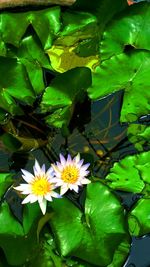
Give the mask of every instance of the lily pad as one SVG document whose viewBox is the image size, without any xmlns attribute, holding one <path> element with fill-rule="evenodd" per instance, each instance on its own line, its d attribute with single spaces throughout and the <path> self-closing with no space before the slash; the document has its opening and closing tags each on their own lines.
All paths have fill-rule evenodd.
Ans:
<svg viewBox="0 0 150 267">
<path fill-rule="evenodd" d="M 12 177 L 12 175 L 8 173 L 0 173 L 0 198 L 2 197 L 8 188 L 12 183 L 13 182 Z"/>
<path fill-rule="evenodd" d="M 41 106 L 42 112 L 54 111 L 54 113 L 53 114 L 46 117 L 46 121 L 52 123 L 53 123 L 54 126 L 61 127 L 64 123 L 68 124 L 72 114 L 74 106 L 77 102 L 83 102 L 86 91 L 89 86 L 90 86 L 91 82 L 91 73 L 89 69 L 84 67 L 80 67 L 82 68 L 76 68 L 68 71 L 62 74 L 57 75 L 52 81 L 52 82 L 49 87 L 47 87 L 43 95 Z"/>
<path fill-rule="evenodd" d="M 107 187 L 99 182 L 93 184 L 89 184 L 87 187 L 86 199 L 85 204 L 85 213 L 83 213 L 75 206 L 68 200 L 64 198 L 53 202 L 52 206 L 54 214 L 49 223 L 50 223 L 60 252 L 62 256 L 72 255 L 89 262 L 89 263 L 98 265 L 99 266 L 105 266 L 111 263 L 116 248 L 127 234 L 125 228 L 124 212 L 122 207 L 118 199 L 110 191 Z"/>
<path fill-rule="evenodd" d="M 130 124 L 128 128 L 127 133 L 129 139 L 131 143 L 133 143 L 136 149 L 140 151 L 143 151 L 144 149 L 144 145 L 149 145 L 150 141 L 150 126 L 143 125 L 139 124 Z"/>
<path fill-rule="evenodd" d="M 32 105 L 34 100 L 35 100 L 35 94 L 31 85 L 25 68 L 21 63 L 19 60 L 12 58 L 8 58 L 0 57 L 0 74 L 1 72 L 0 81 L 0 107 L 5 110 L 11 113 L 12 115 L 17 114 L 22 114 L 22 112 L 21 108 L 17 104 L 15 100 L 16 99 L 30 105 Z M 21 94 L 20 92 L 21 89 Z"/>
<path fill-rule="evenodd" d="M 6 43 L 11 44 L 17 47 L 20 45 L 20 42 L 27 29 L 30 24 L 33 28 L 40 40 L 42 44 L 44 49 L 48 49 L 51 47 L 53 39 L 54 39 L 59 31 L 61 26 L 60 17 L 60 7 L 53 7 L 47 9 L 36 11 L 32 11 L 17 13 L 5 12 L 1 13 L 0 18 L 1 16 L 1 31 L 0 29 L 1 37 L 1 43 Z M 4 49 L 2 45 L 1 44 L 1 48 Z"/>
<path fill-rule="evenodd" d="M 129 226 L 130 234 L 136 236 L 141 236 L 149 233 L 150 231 L 150 199 L 140 199 L 132 209 L 129 214 L 128 217 Z"/>
<path fill-rule="evenodd" d="M 5 202 L 1 205 L 0 210 L 0 246 L 3 250 L 7 260 L 10 265 L 21 265 L 23 264 L 31 258 L 35 257 L 36 255 L 36 250 L 38 246 L 37 241 L 36 231 L 37 227 L 37 223 L 39 216 L 39 209 L 38 205 L 28 205 L 25 207 L 24 216 L 23 226 L 18 222 L 12 214 L 6 202 Z M 17 258 L 16 255 L 18 255 L 18 250 L 19 251 L 19 255 Z"/>
<path fill-rule="evenodd" d="M 100 46 L 101 59 L 104 60 L 109 58 L 115 55 L 119 54 L 123 52 L 126 45 L 129 45 L 136 49 L 144 49 L 149 51 L 150 49 L 150 36 L 149 32 L 150 16 L 150 4 L 145 2 L 146 3 L 140 3 L 140 4 L 129 7 L 123 12 L 117 16 L 114 17 L 105 29 Z"/>
<path fill-rule="evenodd" d="M 124 90 L 123 105 L 122 103 L 120 122 L 131 122 L 136 121 L 138 117 L 150 112 L 150 104 L 149 106 L 150 96 L 149 88 L 150 84 L 149 80 L 150 62 L 150 52 L 146 51 L 133 51 L 132 53 L 122 54 L 117 55 L 119 56 L 114 56 L 107 60 L 101 63 L 100 67 L 97 67 L 95 72 L 92 77 L 93 82 L 91 87 L 88 89 L 89 95 L 91 99 L 99 99 L 107 95 L 119 90 Z"/>
<path fill-rule="evenodd" d="M 146 183 L 150 184 L 150 178 L 149 174 L 150 170 L 150 151 L 146 152 L 145 152 L 132 156 L 128 156 L 118 162 L 114 163 L 114 165 L 110 170 L 110 172 L 106 177 L 107 182 L 110 187 L 116 190 L 121 190 L 129 192 L 137 193 L 141 193 L 142 192 L 144 188 Z"/>
</svg>

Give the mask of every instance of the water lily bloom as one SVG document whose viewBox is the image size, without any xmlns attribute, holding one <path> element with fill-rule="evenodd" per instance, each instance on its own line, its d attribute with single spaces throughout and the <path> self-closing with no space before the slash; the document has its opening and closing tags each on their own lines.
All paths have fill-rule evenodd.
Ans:
<svg viewBox="0 0 150 267">
<path fill-rule="evenodd" d="M 54 181 L 56 182 L 56 186 L 57 186 L 61 187 L 60 194 L 62 195 L 66 193 L 69 189 L 78 192 L 79 188 L 79 186 L 81 186 L 85 184 L 89 184 L 90 182 L 91 181 L 85 177 L 89 174 L 89 171 L 87 170 L 90 164 L 88 163 L 83 165 L 83 159 L 80 160 L 80 154 L 78 154 L 75 158 L 74 156 L 73 160 L 69 154 L 67 158 L 67 161 L 61 153 L 60 155 L 60 162 L 56 162 L 56 164 L 52 164 L 52 168 L 54 169 L 54 177 L 55 175 Z"/>
<path fill-rule="evenodd" d="M 25 204 L 29 202 L 32 203 L 38 201 L 38 202 L 43 214 L 45 214 L 46 211 L 47 201 L 52 201 L 52 197 L 56 198 L 60 198 L 61 197 L 58 193 L 54 192 L 55 187 L 56 189 L 56 185 L 53 180 L 54 176 L 52 167 L 51 169 L 50 167 L 46 172 L 45 165 L 44 163 L 42 167 L 41 168 L 37 160 L 35 160 L 35 164 L 33 167 L 34 175 L 26 170 L 23 169 L 21 170 L 23 174 L 22 175 L 23 179 L 28 183 L 20 184 L 19 186 L 15 187 L 14 188 L 19 191 L 24 195 L 28 195 L 22 202 L 22 204 Z"/>
</svg>

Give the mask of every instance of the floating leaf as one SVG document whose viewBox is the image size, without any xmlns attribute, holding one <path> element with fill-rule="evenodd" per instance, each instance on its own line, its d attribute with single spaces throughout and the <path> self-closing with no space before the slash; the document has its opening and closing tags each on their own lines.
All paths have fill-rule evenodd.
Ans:
<svg viewBox="0 0 150 267">
<path fill-rule="evenodd" d="M 116 247 L 118 246 L 126 234 L 124 217 L 124 213 L 121 205 L 119 201 L 109 190 L 106 186 L 100 183 L 96 183 L 87 185 L 87 190 L 85 206 L 85 215 L 75 206 L 68 200 L 64 198 L 60 200 L 57 200 L 52 203 L 54 214 L 50 221 L 51 226 L 59 248 L 61 255 L 65 256 L 69 255 L 78 257 L 91 263 L 100 266 L 105 266 L 111 263 Z"/>
<path fill-rule="evenodd" d="M 13 180 L 12 179 L 12 175 L 9 173 L 0 173 L 0 198 L 4 195 L 9 186 L 11 185 Z"/>
<path fill-rule="evenodd" d="M 35 257 L 36 255 L 37 242 L 36 235 L 37 222 L 39 214 L 39 209 L 38 205 L 26 205 L 24 213 L 24 217 L 23 228 L 22 226 L 15 218 L 11 213 L 9 209 L 8 204 L 5 202 L 1 205 L 0 210 L 0 246 L 3 250 L 7 260 L 10 265 L 21 265 L 23 264 L 31 258 Z M 17 258 L 16 255 L 18 255 L 18 250 L 19 251 L 19 255 Z"/>
<path fill-rule="evenodd" d="M 103 97 L 116 91 L 123 89 L 125 90 L 124 95 L 123 102 L 121 110 L 121 122 L 131 122 L 136 120 L 140 115 L 146 114 L 150 112 L 150 107 L 149 103 L 150 99 L 149 86 L 150 57 L 150 53 L 146 51 L 136 51 L 126 54 L 122 54 L 113 57 L 101 63 L 100 67 L 97 67 L 95 72 L 92 78 L 93 82 L 92 87 L 88 88 L 90 99 L 98 99 Z"/>
<path fill-rule="evenodd" d="M 50 69 L 50 63 L 47 56 L 44 52 L 37 38 L 32 36 L 28 36 L 21 41 L 20 47 L 18 50 L 17 55 L 19 58 L 21 62 L 26 68 L 30 81 L 35 92 L 37 94 L 41 93 L 45 88 L 45 86 L 43 78 L 43 72 L 42 68 L 45 68 Z"/>
<path fill-rule="evenodd" d="M 116 190 L 121 190 L 129 192 L 138 193 L 142 192 L 146 183 L 150 184 L 150 178 L 149 174 L 150 170 L 150 151 L 146 152 L 145 152 L 132 156 L 128 156 L 118 162 L 114 163 L 114 165 L 110 170 L 110 172 L 106 177 L 107 182 L 110 187 Z"/>
<path fill-rule="evenodd" d="M 142 4 L 135 5 L 126 9 L 121 15 L 117 16 L 115 16 L 113 20 L 109 23 L 104 32 L 100 47 L 101 57 L 102 60 L 107 59 L 115 55 L 119 54 L 123 52 L 126 46 L 130 45 L 134 48 L 139 49 L 145 49 L 150 50 L 150 37 L 149 33 L 150 13 L 150 4 L 148 3 L 140 3 Z"/>
<path fill-rule="evenodd" d="M 18 47 L 22 38 L 26 31 L 29 25 L 33 25 L 32 26 L 40 40 L 42 44 L 44 49 L 48 49 L 52 46 L 52 41 L 59 31 L 61 26 L 60 19 L 60 7 L 53 7 L 47 9 L 36 11 L 32 11 L 17 13 L 4 12 L 0 14 L 1 20 L 1 31 L 0 29 L 1 37 L 1 42 L 3 41 L 4 42 Z"/>
<path fill-rule="evenodd" d="M 127 134 L 129 139 L 131 143 L 133 143 L 136 149 L 140 151 L 143 151 L 144 147 L 142 147 L 146 144 L 150 145 L 149 144 L 150 140 L 150 126 L 143 125 L 139 124 L 130 124 L 128 128 Z"/>
<path fill-rule="evenodd" d="M 54 44 L 56 45 L 71 46 L 78 42 L 79 41 L 89 38 L 97 36 L 98 32 L 97 18 L 93 15 L 89 13 L 85 12 L 82 12 L 71 11 L 67 12 L 63 12 L 62 15 L 62 21 L 63 27 L 61 33 L 60 31 L 58 37 L 55 41 Z"/>
<path fill-rule="evenodd" d="M 16 103 L 15 99 L 23 101 L 24 103 L 32 105 L 32 104 L 35 99 L 35 95 L 34 93 L 27 74 L 25 67 L 21 64 L 19 60 L 11 58 L 8 58 L 0 57 L 0 74 L 1 72 L 0 81 L 0 107 L 5 110 L 11 113 L 12 114 L 21 114 L 22 112 L 21 108 Z"/>
<path fill-rule="evenodd" d="M 103 30 L 106 23 L 117 13 L 118 13 L 126 7 L 127 7 L 127 2 L 123 0 L 117 1 L 114 2 L 112 6 L 112 0 L 100 0 L 94 1 L 94 3 L 90 0 L 76 0 L 75 4 L 73 6 L 75 10 L 80 10 L 87 11 L 94 14 L 98 19 L 99 23 L 99 32 L 100 34 Z"/>
<path fill-rule="evenodd" d="M 49 87 L 47 87 L 43 95 L 42 101 L 41 104 L 42 111 L 46 112 L 48 111 L 55 110 L 55 113 L 53 115 L 46 118 L 47 122 L 51 121 L 51 124 L 54 120 L 54 125 L 58 127 L 62 126 L 63 122 L 68 124 L 71 117 L 74 106 L 77 102 L 82 102 L 84 99 L 86 89 L 90 86 L 91 82 L 91 73 L 89 69 L 84 67 L 82 68 L 76 68 L 68 71 L 62 74 L 57 75 L 52 81 Z"/>
<path fill-rule="evenodd" d="M 129 253 L 130 247 L 130 245 L 129 240 L 124 240 L 118 247 L 115 252 L 112 263 L 106 267 L 118 267 L 123 266 L 124 263 Z"/>
<path fill-rule="evenodd" d="M 141 236 L 149 233 L 150 231 L 150 199 L 140 199 L 135 205 L 130 212 L 128 218 L 129 224 L 129 228 L 131 235 L 137 236 Z"/>
</svg>

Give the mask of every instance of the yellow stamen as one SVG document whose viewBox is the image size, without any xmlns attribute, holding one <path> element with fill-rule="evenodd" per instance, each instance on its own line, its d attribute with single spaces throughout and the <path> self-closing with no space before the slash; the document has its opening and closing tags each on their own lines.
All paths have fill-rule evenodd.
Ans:
<svg viewBox="0 0 150 267">
<path fill-rule="evenodd" d="M 61 176 L 62 180 L 65 182 L 73 184 L 74 183 L 78 180 L 79 175 L 79 171 L 77 167 L 73 166 L 69 166 L 71 165 L 67 166 L 63 169 Z"/>
<path fill-rule="evenodd" d="M 32 187 L 32 193 L 38 196 L 39 194 L 39 196 L 43 196 L 50 192 L 51 190 L 51 185 L 49 181 L 47 180 L 45 176 L 36 176 L 34 180 L 31 185 Z"/>
</svg>

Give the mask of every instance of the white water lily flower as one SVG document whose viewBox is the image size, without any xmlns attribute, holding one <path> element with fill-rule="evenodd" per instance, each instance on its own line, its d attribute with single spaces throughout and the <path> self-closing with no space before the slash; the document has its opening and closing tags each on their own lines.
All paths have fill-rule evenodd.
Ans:
<svg viewBox="0 0 150 267">
<path fill-rule="evenodd" d="M 24 184 L 20 184 L 19 186 L 15 187 L 14 188 L 19 191 L 21 191 L 22 194 L 27 195 L 28 195 L 22 202 L 22 204 L 25 204 L 29 202 L 32 203 L 38 201 L 38 202 L 43 214 L 47 213 L 46 212 L 47 201 L 52 201 L 52 197 L 58 198 L 62 197 L 57 193 L 53 191 L 56 187 L 57 187 L 55 182 L 53 180 L 54 176 L 52 167 L 51 169 L 50 167 L 46 172 L 45 167 L 45 163 L 41 168 L 37 160 L 35 160 L 35 164 L 33 167 L 34 175 L 26 170 L 22 169 L 23 176 L 22 174 L 23 179 L 28 183 Z"/>
<path fill-rule="evenodd" d="M 66 193 L 69 189 L 78 192 L 79 188 L 79 186 L 81 186 L 85 184 L 89 184 L 91 182 L 89 179 L 85 178 L 89 173 L 89 171 L 87 170 L 90 164 L 88 163 L 83 165 L 83 160 L 84 159 L 80 160 L 80 154 L 78 154 L 75 158 L 74 156 L 73 160 L 69 154 L 67 158 L 67 161 L 61 153 L 60 156 L 60 162 L 56 162 L 56 164 L 52 164 L 52 166 L 54 170 L 54 177 L 55 175 L 54 181 L 56 182 L 56 186 L 57 186 L 61 187 L 60 194 L 62 195 Z"/>
</svg>

